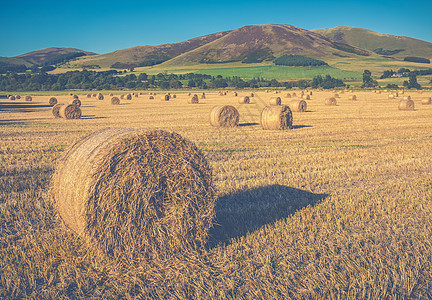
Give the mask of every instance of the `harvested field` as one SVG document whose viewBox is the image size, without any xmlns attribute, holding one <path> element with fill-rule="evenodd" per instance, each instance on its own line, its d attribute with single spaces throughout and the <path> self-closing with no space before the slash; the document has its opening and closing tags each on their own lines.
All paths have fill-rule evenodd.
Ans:
<svg viewBox="0 0 432 300">
<path fill-rule="evenodd" d="M 313 100 L 308 103 L 308 113 L 293 113 L 292 130 L 263 130 L 259 123 L 261 112 L 275 93 L 239 90 L 239 97 L 254 93 L 253 104 L 240 105 L 231 92 L 221 98 L 216 91 L 206 91 L 206 100 L 198 105 L 188 105 L 188 94 L 176 91 L 178 100 L 163 102 L 140 97 L 117 106 L 93 97 L 82 100 L 82 118 L 75 120 L 55 119 L 47 102 L 52 95 L 61 103 L 70 103 L 71 96 L 32 93 L 33 102 L 0 100 L 0 270 L 0 299 L 121 299 L 125 298 L 194 299 L 338 299 L 432 299 L 432 187 L 431 124 L 432 105 L 421 105 L 423 98 L 432 96 L 432 92 L 405 92 L 415 104 L 415 111 L 398 110 L 398 101 L 388 99 L 388 93 L 375 93 L 356 90 L 357 101 L 348 101 L 348 94 L 338 98 L 338 106 L 325 106 L 325 99 L 334 96 L 330 91 L 313 91 Z M 90 134 L 108 127 L 150 131 L 157 130 L 174 131 L 195 144 L 205 156 L 212 170 L 216 194 L 214 227 L 210 229 L 205 249 L 178 252 L 169 257 L 116 261 L 101 258 L 99 253 L 82 238 L 63 224 L 49 195 L 51 180 L 57 165 L 67 149 Z M 231 128 L 212 127 L 209 123 L 209 113 L 215 105 L 231 105 L 239 111 L 239 126 Z M 136 175 L 124 179 L 137 180 Z"/>
</svg>

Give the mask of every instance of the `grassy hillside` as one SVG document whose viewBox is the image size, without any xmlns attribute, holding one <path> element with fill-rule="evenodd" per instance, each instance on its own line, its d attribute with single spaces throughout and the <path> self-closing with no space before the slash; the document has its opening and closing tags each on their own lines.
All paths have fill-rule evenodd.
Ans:
<svg viewBox="0 0 432 300">
<path fill-rule="evenodd" d="M 79 49 L 73 48 L 47 48 L 39 50 L 38 50 L 17 56 L 14 58 L 18 58 L 23 59 L 28 62 L 37 65 L 43 64 L 45 61 L 50 60 L 56 57 L 67 54 L 74 53 L 78 52 L 83 53 L 86 55 L 95 55 L 96 53 L 84 51 Z"/>
<path fill-rule="evenodd" d="M 401 59 L 408 56 L 413 56 L 427 58 L 432 58 L 432 43 L 408 37 L 377 33 L 373 31 L 365 29 L 352 27 L 339 26 L 331 29 L 318 29 L 313 31 L 333 39 L 339 42 L 346 43 L 354 46 L 372 51 L 379 49 L 383 49 L 377 52 L 382 53 L 385 55 Z M 385 50 L 391 50 L 396 53 L 389 52 L 386 54 Z"/>
</svg>

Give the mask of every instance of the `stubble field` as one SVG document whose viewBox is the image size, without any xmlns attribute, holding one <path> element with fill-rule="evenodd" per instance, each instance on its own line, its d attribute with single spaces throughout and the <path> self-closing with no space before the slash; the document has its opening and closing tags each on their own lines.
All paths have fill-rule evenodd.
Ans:
<svg viewBox="0 0 432 300">
<path fill-rule="evenodd" d="M 277 94 L 260 91 L 241 91 L 237 97 L 208 92 L 200 104 L 187 104 L 188 94 L 177 92 L 177 98 L 167 101 L 160 101 L 161 92 L 151 101 L 147 93 L 131 100 L 124 100 L 117 106 L 110 104 L 110 97 L 105 94 L 105 100 L 88 99 L 81 93 L 83 118 L 78 120 L 53 119 L 48 101 L 49 96 L 33 96 L 33 102 L 0 100 L 0 298 L 122 298 L 225 299 L 392 298 L 432 298 L 432 121 L 432 105 L 421 105 L 421 98 L 432 96 L 431 92 L 407 92 L 415 102 L 415 111 L 398 111 L 398 104 L 402 96 L 389 100 L 386 95 L 356 90 L 357 101 L 349 100 L 350 93 L 340 94 L 337 106 L 324 106 L 324 99 L 334 93 L 314 91 L 308 103 L 308 112 L 293 112 L 293 129 L 285 131 L 263 131 L 259 124 L 260 111 L 269 103 L 270 97 L 280 96 L 284 105 L 290 103 L 285 91 Z M 78 237 L 64 226 L 55 211 L 48 195 L 50 180 L 58 160 L 69 146 L 92 132 L 107 127 L 123 127 L 147 130 L 160 129 L 176 132 L 196 143 L 207 157 L 213 170 L 214 184 L 217 191 L 216 218 L 206 250 L 201 253 L 189 252 L 164 260 L 137 264 L 125 262 L 121 264 L 103 260 Z M 234 105 L 240 113 L 240 127 L 232 129 L 213 128 L 209 124 L 209 113 L 212 107 L 221 104 Z M 250 104 L 238 104 L 238 97 L 255 94 Z M 70 96 L 58 96 L 59 102 L 71 102 Z"/>
</svg>

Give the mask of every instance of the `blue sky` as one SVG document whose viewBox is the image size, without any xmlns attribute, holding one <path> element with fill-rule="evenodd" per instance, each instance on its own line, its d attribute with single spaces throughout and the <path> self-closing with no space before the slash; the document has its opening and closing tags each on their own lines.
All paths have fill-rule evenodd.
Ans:
<svg viewBox="0 0 432 300">
<path fill-rule="evenodd" d="M 432 1 L 315 1 L 258 1 L 254 0 L 244 1 L 228 1 L 224 0 L 214 1 L 130 1 L 126 0 L 86 1 L 81 0 L 73 1 L 28 1 L 0 0 L 1 21 L 0 34 L 0 55 L 9 57 L 48 47 L 70 47 L 98 53 L 104 53 L 140 45 L 153 45 L 176 42 L 221 31 L 236 29 L 244 25 L 259 24 L 288 24 L 310 30 L 340 26 L 360 27 L 383 33 L 408 36 L 432 42 Z"/>
</svg>

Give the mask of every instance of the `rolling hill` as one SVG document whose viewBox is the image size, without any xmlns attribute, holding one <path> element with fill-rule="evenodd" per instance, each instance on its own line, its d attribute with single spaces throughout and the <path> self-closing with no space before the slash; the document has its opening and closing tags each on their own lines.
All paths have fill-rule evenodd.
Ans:
<svg viewBox="0 0 432 300">
<path fill-rule="evenodd" d="M 404 36 L 399 36 L 384 34 L 361 28 L 340 26 L 329 29 L 321 29 L 313 30 L 313 32 L 323 35 L 337 42 L 347 44 L 372 51 L 380 55 L 402 59 L 408 56 L 411 56 L 427 58 L 432 58 L 432 43 Z"/>
</svg>

